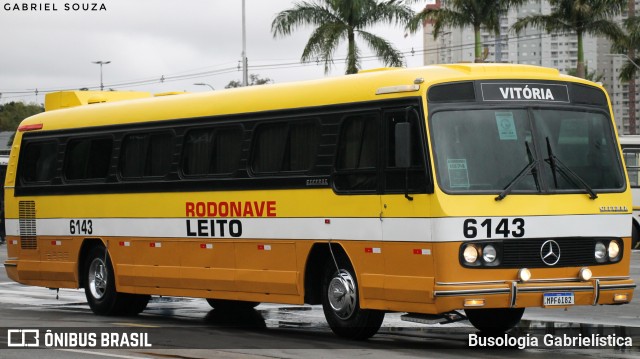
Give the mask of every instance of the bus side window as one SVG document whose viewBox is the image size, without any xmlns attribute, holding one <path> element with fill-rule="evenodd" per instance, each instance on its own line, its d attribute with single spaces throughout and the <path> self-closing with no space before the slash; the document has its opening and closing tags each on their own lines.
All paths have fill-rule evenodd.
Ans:
<svg viewBox="0 0 640 359">
<path fill-rule="evenodd" d="M 623 148 L 623 152 L 625 163 L 627 170 L 629 178 L 630 186 L 635 188 L 640 187 L 639 179 L 640 171 L 640 148 Z"/>
<path fill-rule="evenodd" d="M 241 156 L 242 135 L 242 131 L 241 127 L 224 127 L 222 128 L 207 128 L 190 130 L 185 137 L 185 142 L 183 146 L 183 154 L 182 169 L 184 174 L 188 176 L 193 176 L 231 174 L 238 170 Z"/>
<path fill-rule="evenodd" d="M 58 145 L 57 141 L 48 141 L 44 142 L 35 142 L 27 144 L 20 157 L 20 163 L 19 168 L 21 180 L 25 183 L 48 182 L 54 178 L 57 168 L 57 161 Z"/>
<path fill-rule="evenodd" d="M 125 178 L 161 177 L 167 175 L 170 170 L 174 152 L 174 138 L 172 134 L 168 132 L 162 132 L 160 133 L 127 135 L 123 141 L 120 157 L 120 173 Z"/>
<path fill-rule="evenodd" d="M 377 170 L 379 139 L 379 117 L 375 114 L 362 114 L 358 115 L 349 116 L 343 119 L 338 145 L 334 177 L 334 184 L 337 191 L 377 191 Z"/>
<path fill-rule="evenodd" d="M 257 126 L 253 143 L 252 171 L 257 174 L 273 174 L 283 172 L 303 172 L 311 170 L 315 162 L 319 141 L 319 124 L 314 120 L 304 121 L 282 122 Z"/>
<path fill-rule="evenodd" d="M 108 173 L 112 152 L 113 142 L 111 138 L 86 138 L 84 139 L 76 139 L 70 140 L 67 146 L 65 157 L 65 178 L 68 180 L 85 180 L 92 179 L 97 180 L 105 179 Z"/>
<path fill-rule="evenodd" d="M 386 146 L 387 150 L 385 164 L 385 192 L 392 193 L 404 192 L 406 185 L 406 180 L 407 170 L 396 166 L 395 159 L 395 132 L 397 123 L 408 121 L 411 126 L 411 164 L 408 170 L 408 188 L 410 193 L 422 193 L 426 192 L 427 185 L 423 147 L 423 131 L 419 125 L 418 112 L 412 110 L 400 109 L 386 112 L 384 116 L 386 129 Z"/>
</svg>

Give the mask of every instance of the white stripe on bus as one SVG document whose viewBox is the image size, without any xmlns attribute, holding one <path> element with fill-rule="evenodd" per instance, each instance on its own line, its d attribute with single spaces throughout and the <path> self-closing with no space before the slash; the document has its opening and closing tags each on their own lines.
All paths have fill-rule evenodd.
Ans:
<svg viewBox="0 0 640 359">
<path fill-rule="evenodd" d="M 524 219 L 524 235 L 518 238 L 577 237 L 627 237 L 631 235 L 631 214 L 604 214 L 600 215 L 519 216 L 515 217 L 465 217 L 441 218 L 382 218 L 331 218 L 329 224 L 325 224 L 326 218 L 238 218 L 242 223 L 242 235 L 238 238 L 229 235 L 229 231 L 225 232 L 225 236 L 187 236 L 186 221 L 203 220 L 208 221 L 214 218 L 93 218 L 92 234 L 69 234 L 69 219 L 36 219 L 36 236 L 83 237 L 161 238 L 192 238 L 261 239 L 353 240 L 415 242 L 442 242 L 493 239 L 516 238 L 511 235 L 497 235 L 480 225 L 487 219 L 492 219 L 495 226 L 501 219 L 506 218 L 508 223 L 517 218 Z M 476 223 L 476 234 L 472 239 L 464 236 L 464 221 L 473 218 Z M 6 222 L 7 235 L 19 236 L 19 220 L 9 218 Z"/>
</svg>

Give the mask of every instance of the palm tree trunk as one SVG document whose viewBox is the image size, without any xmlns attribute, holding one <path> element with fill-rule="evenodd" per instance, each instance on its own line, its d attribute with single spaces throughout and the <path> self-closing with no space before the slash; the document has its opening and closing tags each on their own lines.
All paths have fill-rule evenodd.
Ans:
<svg viewBox="0 0 640 359">
<path fill-rule="evenodd" d="M 475 26 L 474 24 L 475 44 L 475 57 L 474 62 L 479 63 L 483 62 L 482 56 L 482 52 L 480 26 Z"/>
<path fill-rule="evenodd" d="M 357 65 L 357 57 L 355 41 L 355 34 L 351 28 L 348 32 L 348 46 L 347 63 L 347 67 L 346 74 L 355 74 L 358 72 Z"/>
<path fill-rule="evenodd" d="M 628 109 L 629 113 L 628 116 L 629 134 L 634 135 L 636 134 L 636 90 L 635 71 L 628 82 Z M 628 0 L 628 16 L 634 16 L 635 12 L 635 0 Z M 629 59 L 635 59 L 635 50 L 633 46 L 629 46 L 628 55 Z"/>
<path fill-rule="evenodd" d="M 581 78 L 585 78 L 585 68 L 584 59 L 583 36 L 583 32 L 579 30 L 578 32 L 577 30 L 578 53 L 576 73 L 577 77 Z"/>
</svg>

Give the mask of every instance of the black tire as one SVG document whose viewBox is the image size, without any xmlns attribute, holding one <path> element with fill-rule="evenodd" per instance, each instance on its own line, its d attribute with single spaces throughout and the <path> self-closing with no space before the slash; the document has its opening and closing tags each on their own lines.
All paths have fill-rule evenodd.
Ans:
<svg viewBox="0 0 640 359">
<path fill-rule="evenodd" d="M 118 293 L 118 295 L 122 296 L 120 307 L 117 313 L 122 315 L 129 316 L 134 316 L 139 314 L 145 310 L 151 297 L 148 295 L 143 295 L 122 293 Z"/>
<path fill-rule="evenodd" d="M 634 249 L 640 249 L 640 232 L 634 223 L 632 226 L 632 244 L 631 248 Z"/>
<path fill-rule="evenodd" d="M 359 305 L 359 294 L 356 276 L 350 261 L 343 255 L 338 255 L 336 259 L 341 270 L 338 271 L 334 262 L 330 260 L 326 263 L 322 289 L 322 304 L 325 317 L 332 331 L 340 337 L 357 340 L 366 340 L 377 333 L 384 319 L 385 311 L 361 309 Z"/>
<path fill-rule="evenodd" d="M 256 307 L 260 304 L 259 302 L 241 301 L 233 300 L 211 299 L 207 298 L 206 300 L 211 307 L 215 309 L 224 310 L 239 311 L 252 309 Z"/>
<path fill-rule="evenodd" d="M 466 316 L 473 326 L 481 332 L 489 334 L 502 334 L 516 326 L 520 321 L 524 313 L 525 308 L 489 308 L 487 309 L 465 309 Z"/>
<path fill-rule="evenodd" d="M 146 307 L 150 298 L 148 295 L 140 295 L 117 292 L 115 286 L 115 278 L 112 264 L 108 254 L 104 246 L 94 246 L 89 250 L 84 267 L 85 285 L 85 294 L 89 305 L 91 309 L 95 314 L 108 316 L 113 315 L 136 315 L 143 311 Z"/>
</svg>

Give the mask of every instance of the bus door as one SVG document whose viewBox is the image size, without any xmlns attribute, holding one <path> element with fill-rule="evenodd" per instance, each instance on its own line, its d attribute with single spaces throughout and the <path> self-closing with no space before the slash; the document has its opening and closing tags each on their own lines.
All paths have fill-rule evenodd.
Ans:
<svg viewBox="0 0 640 359">
<path fill-rule="evenodd" d="M 429 242 L 431 234 L 429 212 L 431 195 L 426 194 L 431 186 L 427 176 L 426 163 L 427 154 L 425 123 L 418 107 L 411 106 L 386 110 L 383 115 L 384 148 L 382 172 L 381 218 L 383 246 L 385 265 L 385 300 L 405 302 L 424 302 L 426 298 L 433 298 L 429 291 L 433 288 L 434 280 L 432 253 L 433 248 Z"/>
</svg>

